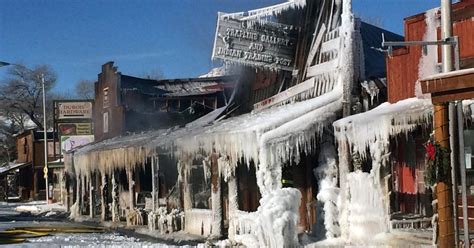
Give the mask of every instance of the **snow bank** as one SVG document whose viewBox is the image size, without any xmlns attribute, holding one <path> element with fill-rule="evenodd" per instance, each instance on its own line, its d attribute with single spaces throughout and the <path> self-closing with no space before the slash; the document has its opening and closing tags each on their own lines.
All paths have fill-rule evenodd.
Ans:
<svg viewBox="0 0 474 248">
<path fill-rule="evenodd" d="M 242 233 L 249 233 L 234 236 L 236 241 L 248 247 L 299 247 L 297 234 L 298 212 L 301 198 L 301 194 L 298 189 L 290 188 L 282 188 L 284 189 L 275 190 L 262 197 L 260 201 L 260 205 L 256 212 L 250 216 L 254 217 L 253 222 L 248 219 L 247 225 L 244 230 L 240 229 Z"/>
<path fill-rule="evenodd" d="M 20 212 L 28 212 L 36 215 L 41 214 L 46 214 L 49 216 L 53 215 L 59 212 L 66 212 L 66 207 L 59 203 L 47 204 L 45 203 L 47 202 L 34 202 L 27 205 L 23 205 L 15 207 L 15 211 Z"/>
</svg>

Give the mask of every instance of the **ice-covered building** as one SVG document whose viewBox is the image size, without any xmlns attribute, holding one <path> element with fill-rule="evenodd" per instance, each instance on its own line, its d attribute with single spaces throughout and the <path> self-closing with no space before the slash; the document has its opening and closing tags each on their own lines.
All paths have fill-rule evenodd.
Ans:
<svg viewBox="0 0 474 248">
<path fill-rule="evenodd" d="M 120 73 L 111 61 L 102 66 L 102 70 L 95 85 L 94 118 L 94 130 L 95 142 L 72 151 L 65 155 L 66 168 L 73 179 L 71 186 L 74 190 L 75 210 L 92 215 L 100 212 L 103 219 L 111 218 L 111 214 L 105 206 L 113 201 L 118 207 L 119 199 L 123 200 L 120 208 L 114 210 L 114 218 L 125 217 L 125 210 L 138 203 L 144 205 L 146 197 L 151 197 L 152 179 L 151 160 L 145 161 L 151 151 L 143 152 L 140 146 L 165 133 L 168 128 L 183 126 L 187 123 L 216 110 L 220 113 L 224 111 L 223 107 L 230 101 L 237 77 L 231 76 L 216 76 L 201 78 L 162 79 L 158 80 L 128 76 Z M 162 167 L 161 174 L 157 173 L 163 196 L 173 187 L 177 177 L 175 162 L 170 168 Z M 137 154 L 123 152 L 126 148 L 135 149 Z M 95 201 L 103 209 L 95 209 Z M 124 193 L 120 195 L 120 192 L 130 192 L 131 198 Z M 115 195 L 115 199 L 111 196 L 112 190 Z M 92 211 L 86 205 L 93 206 Z M 134 157 L 123 159 L 129 155 Z"/>
<path fill-rule="evenodd" d="M 328 1 L 290 1 L 260 9 L 236 13 L 219 13 L 219 21 L 241 24 L 229 27 L 224 36 L 215 36 L 225 44 L 221 49 L 215 49 L 214 53 L 239 58 L 224 63 L 240 75 L 235 89 L 223 108 L 218 108 L 199 119 L 179 128 L 161 129 L 139 134 L 108 139 L 76 150 L 67 160 L 77 179 L 77 208 L 86 209 L 80 199 L 95 198 L 96 191 L 90 189 L 101 189 L 103 219 L 107 217 L 107 203 L 111 203 L 111 218 L 119 221 L 122 210 L 129 224 L 148 224 L 151 229 L 166 233 L 182 229 L 188 233 L 217 238 L 227 235 L 231 240 L 252 247 L 298 246 L 297 234 L 305 232 L 326 237 L 340 237 L 338 221 L 340 214 L 337 157 L 334 140 L 333 122 L 352 113 L 371 108 L 383 97 L 385 89 L 385 68 L 380 44 L 382 33 L 390 40 L 399 40 L 400 36 L 362 22 L 352 16 L 351 1 Z M 259 52 L 272 51 L 289 44 L 294 48 L 294 61 Z M 145 206 L 137 206 L 136 201 L 142 195 L 133 193 L 144 179 L 152 182 L 145 191 L 151 191 L 151 196 L 145 196 Z M 277 38 L 268 33 L 260 34 L 256 31 L 265 30 L 265 25 L 282 33 L 298 33 L 288 38 Z M 232 39 L 252 40 L 249 46 L 250 51 L 243 52 L 231 43 Z M 132 173 L 138 168 L 144 169 L 143 177 Z M 89 181 L 95 182 L 93 187 L 87 186 Z"/>
<path fill-rule="evenodd" d="M 335 136 L 339 146 L 339 173 L 341 185 L 341 207 L 343 211 L 339 220 L 343 237 L 347 240 L 354 241 L 360 240 L 365 241 L 372 239 L 374 233 L 386 232 L 396 229 L 401 230 L 426 229 L 432 226 L 432 217 L 436 209 L 432 188 L 425 184 L 426 165 L 424 144 L 428 141 L 432 132 L 433 106 L 429 95 L 423 95 L 418 80 L 440 72 L 440 52 L 436 46 L 428 46 L 425 54 L 420 46 L 410 46 L 397 49 L 387 56 L 387 91 L 388 101 L 366 112 L 344 118 L 334 123 Z M 473 67 L 474 50 L 471 45 L 474 40 L 471 29 L 474 23 L 472 19 L 473 1 L 461 1 L 453 5 L 453 31 L 460 41 L 460 69 Z M 405 19 L 405 41 L 432 41 L 440 39 L 440 20 L 439 7 Z M 474 140 L 471 134 L 472 124 L 471 108 L 472 101 L 465 101 L 465 132 L 466 148 Z M 468 170 L 468 188 L 472 185 L 472 176 Z M 431 242 L 431 233 L 425 236 L 427 243 Z"/>
</svg>

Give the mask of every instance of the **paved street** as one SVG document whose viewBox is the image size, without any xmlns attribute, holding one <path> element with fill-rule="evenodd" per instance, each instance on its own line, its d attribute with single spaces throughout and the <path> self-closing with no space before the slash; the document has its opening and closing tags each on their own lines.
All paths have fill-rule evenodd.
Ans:
<svg viewBox="0 0 474 248">
<path fill-rule="evenodd" d="M 166 244 L 159 240 L 143 236 L 138 236 L 131 231 L 125 235 L 125 230 L 111 230 L 105 229 L 105 233 L 52 233 L 44 237 L 28 238 L 26 242 L 14 244 L 2 244 L 2 246 L 15 247 L 106 247 L 176 247 L 172 244 Z M 12 228 L 24 228 L 24 227 L 65 229 L 80 228 L 94 228 L 94 225 L 85 224 L 81 224 L 70 222 L 67 218 L 66 213 L 57 213 L 51 212 L 35 215 L 28 213 L 20 213 L 14 210 L 20 205 L 25 206 L 29 204 L 21 203 L 10 203 L 0 202 L 0 232 Z"/>
</svg>

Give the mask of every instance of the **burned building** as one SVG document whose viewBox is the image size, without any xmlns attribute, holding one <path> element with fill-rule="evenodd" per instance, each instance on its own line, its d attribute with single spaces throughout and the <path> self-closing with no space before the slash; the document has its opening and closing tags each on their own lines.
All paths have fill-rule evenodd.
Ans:
<svg viewBox="0 0 474 248">
<path fill-rule="evenodd" d="M 237 68 L 239 76 L 231 96 L 227 95 L 221 108 L 217 99 L 217 108 L 198 119 L 178 128 L 156 130 L 145 133 L 112 138 L 77 149 L 71 158 L 76 179 L 76 203 L 73 214 L 95 213 L 94 205 L 88 206 L 86 198 L 93 199 L 98 193 L 92 189 L 100 189 L 101 219 L 125 220 L 131 225 L 148 223 L 150 229 L 163 233 L 170 233 L 182 229 L 188 233 L 217 238 L 227 235 L 232 241 L 251 246 L 297 246 L 297 233 L 305 232 L 327 237 L 339 237 L 345 230 L 340 229 L 337 202 L 339 191 L 350 189 L 338 171 L 333 122 L 354 112 L 361 89 L 360 84 L 366 80 L 376 80 L 380 88 L 384 87 L 384 67 L 375 61 L 383 61 L 384 54 L 368 42 L 368 36 L 395 35 L 364 23 L 353 17 L 350 1 L 331 1 L 327 4 L 315 1 L 290 1 L 282 4 L 252 11 L 235 13 L 219 13 L 213 57 L 225 60 L 226 67 Z M 152 81 L 151 101 L 162 110 L 175 109 L 183 103 L 183 94 L 163 91 L 173 91 L 172 82 Z M 145 196 L 145 207 L 137 207 L 138 191 L 150 190 L 145 182 L 151 185 L 151 196 Z M 99 121 L 111 118 L 98 104 L 98 126 L 111 127 Z M 95 91 L 117 91 L 98 82 Z M 226 92 L 229 86 L 205 86 Z M 126 105 L 120 104 L 116 109 L 123 115 Z M 110 63 L 103 66 L 112 68 L 113 75 L 118 75 Z M 212 101 L 200 100 L 202 104 L 209 106 Z M 120 101 L 107 98 L 109 104 Z M 115 135 L 124 131 L 122 124 Z M 105 101 L 98 96 L 96 102 Z M 192 82 L 182 87 L 192 87 Z M 367 109 L 374 107 L 367 103 Z M 160 119 L 149 119 L 156 122 Z"/>
<path fill-rule="evenodd" d="M 114 66 L 112 61 L 102 65 L 102 71 L 98 76 L 98 80 L 95 85 L 94 128 L 95 140 L 100 141 L 119 136 L 162 128 L 167 128 L 183 125 L 203 115 L 224 105 L 230 98 L 235 83 L 232 76 L 155 80 L 123 75 Z"/>
</svg>

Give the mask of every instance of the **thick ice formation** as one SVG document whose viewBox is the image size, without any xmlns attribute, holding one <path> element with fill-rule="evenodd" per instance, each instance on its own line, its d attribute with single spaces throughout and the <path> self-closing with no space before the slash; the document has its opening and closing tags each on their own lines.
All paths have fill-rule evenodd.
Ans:
<svg viewBox="0 0 474 248">
<path fill-rule="evenodd" d="M 349 186 L 350 200 L 348 205 L 349 211 L 348 223 L 349 231 L 349 242 L 366 244 L 372 239 L 374 235 L 388 231 L 387 222 L 387 216 L 384 210 L 383 197 L 379 183 L 379 178 L 377 178 L 372 174 L 357 171 L 349 174 L 347 178 Z"/>
<path fill-rule="evenodd" d="M 235 236 L 235 240 L 243 244 L 248 247 L 299 247 L 297 235 L 298 213 L 301 198 L 301 194 L 298 189 L 290 188 L 284 188 L 273 191 L 266 195 L 264 195 L 260 201 L 260 205 L 256 212 L 244 217 L 247 221 L 242 221 L 239 227 L 240 234 Z"/>
<path fill-rule="evenodd" d="M 204 236 L 209 236 L 213 233 L 212 228 L 213 230 L 213 214 L 211 210 L 207 209 L 189 209 L 185 211 L 185 229 L 187 233 Z"/>
<path fill-rule="evenodd" d="M 374 109 L 367 112 L 347 117 L 337 121 L 333 124 L 335 128 L 335 135 L 340 147 L 347 144 L 354 154 L 358 154 L 363 160 L 369 156 L 372 160 L 372 168 L 370 173 L 357 172 L 347 173 L 348 165 L 344 162 L 348 160 L 346 152 L 339 153 L 342 157 L 339 164 L 342 195 L 340 209 L 340 219 L 341 233 L 346 240 L 364 243 L 369 237 L 363 235 L 386 232 L 388 224 L 387 200 L 383 193 L 380 174 L 380 169 L 386 162 L 390 137 L 402 133 L 407 133 L 420 126 L 426 126 L 430 124 L 432 119 L 432 109 L 431 100 L 411 98 L 393 104 L 385 103 Z M 366 212 L 366 208 L 371 209 Z"/>
<path fill-rule="evenodd" d="M 165 207 L 160 207 L 155 211 L 148 213 L 148 228 L 152 231 L 157 230 L 161 234 L 172 233 L 180 230 L 183 228 L 184 218 L 184 213 L 179 211 L 173 208 L 169 214 Z"/>
<path fill-rule="evenodd" d="M 321 151 L 319 157 L 319 166 L 314 170 L 315 176 L 319 182 L 319 191 L 316 198 L 324 204 L 324 223 L 326 231 L 326 238 L 329 239 L 337 237 L 340 235 L 340 229 L 338 224 L 339 216 L 338 206 L 339 204 L 339 189 L 337 186 L 337 172 L 336 152 L 333 144 L 327 142 L 322 145 Z"/>
</svg>

